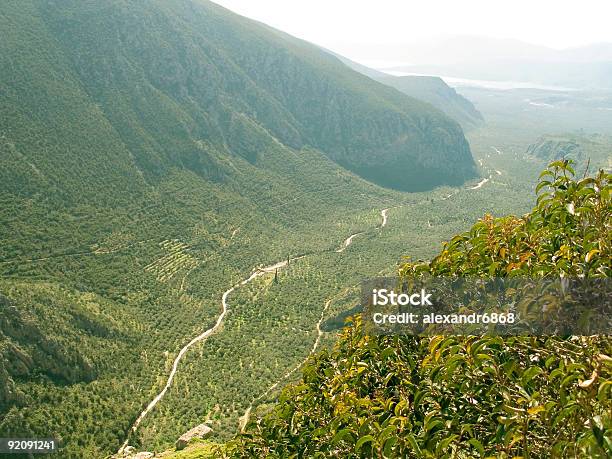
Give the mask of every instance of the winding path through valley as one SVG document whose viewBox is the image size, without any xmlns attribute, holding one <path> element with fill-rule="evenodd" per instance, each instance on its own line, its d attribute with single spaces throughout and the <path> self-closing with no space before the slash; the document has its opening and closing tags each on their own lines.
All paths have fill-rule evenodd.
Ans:
<svg viewBox="0 0 612 459">
<path fill-rule="evenodd" d="M 490 180 L 490 178 L 483 178 L 479 183 L 474 186 L 470 187 L 470 190 L 475 190 L 480 188 Z"/>
<path fill-rule="evenodd" d="M 267 267 L 255 269 L 250 276 L 234 285 L 222 294 L 222 310 L 214 325 L 194 338 L 181 348 L 175 359 L 165 384 L 161 391 L 151 400 L 147 406 L 139 415 L 132 425 L 124 442 L 118 451 L 116 456 L 120 457 L 124 456 L 131 437 L 146 417 L 162 399 L 172 384 L 182 358 L 193 345 L 206 339 L 220 328 L 229 309 L 228 298 L 230 294 L 240 287 L 267 273 L 272 273 L 279 269 L 287 266 L 288 262 L 300 259 L 305 256 L 301 256 L 278 262 Z M 316 349 L 323 333 L 320 328 L 324 315 L 332 300 L 328 300 L 316 325 L 317 337 L 309 354 L 303 361 L 284 375 L 266 391 L 253 401 L 241 419 L 241 425 L 246 425 L 252 408 L 255 403 L 276 388 L 281 381 L 297 370 Z M 365 232 L 360 232 L 351 235 L 344 242 L 340 249 L 335 251 L 339 253 L 345 250 L 352 242 L 354 237 Z M 381 210 L 382 223 L 378 228 L 386 226 L 388 219 L 387 215 L 389 208 Z"/>
<path fill-rule="evenodd" d="M 382 209 L 380 214 L 382 218 L 382 220 L 381 224 L 379 228 L 383 228 L 386 226 L 388 219 L 388 212 L 390 209 L 388 208 Z"/>
<path fill-rule="evenodd" d="M 263 268 L 256 268 L 251 275 L 233 286 L 224 292 L 222 296 L 222 311 L 213 326 L 194 338 L 181 349 L 174 360 L 172 367 L 165 385 L 161 391 L 157 394 L 140 414 L 133 424 L 129 431 L 127 438 L 119 450 L 117 454 L 122 455 L 129 444 L 130 437 L 138 428 L 144 419 L 162 399 L 172 384 L 174 378 L 178 369 L 178 365 L 188 350 L 195 344 L 207 338 L 219 329 L 228 311 L 228 297 L 235 289 L 248 283 L 264 274 L 275 272 L 276 270 L 287 266 L 288 260 L 285 260 Z M 303 257 L 297 257 L 289 260 L 290 261 L 296 260 Z"/>
<path fill-rule="evenodd" d="M 357 233 L 351 234 L 343 243 L 340 248 L 337 249 L 336 252 L 339 253 L 343 252 L 352 242 L 355 237 L 361 234 L 363 234 L 363 232 L 359 232 Z"/>
</svg>

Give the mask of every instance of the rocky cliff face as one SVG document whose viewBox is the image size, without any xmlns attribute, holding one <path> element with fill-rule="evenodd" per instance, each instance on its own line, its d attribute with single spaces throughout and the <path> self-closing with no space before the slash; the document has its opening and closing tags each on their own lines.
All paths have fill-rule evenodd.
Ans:
<svg viewBox="0 0 612 459">
<path fill-rule="evenodd" d="M 528 147 L 526 153 L 534 156 L 546 161 L 552 161 L 560 159 L 572 159 L 575 163 L 574 167 L 578 173 L 583 173 L 588 164 L 591 171 L 600 168 L 612 169 L 612 138 L 608 136 L 599 134 L 567 134 L 563 135 L 546 135 L 541 137 L 535 142 Z"/>
<path fill-rule="evenodd" d="M 552 161 L 558 159 L 566 159 L 583 160 L 583 151 L 579 144 L 575 140 L 558 138 L 541 138 L 535 143 L 530 145 L 527 150 L 527 153 L 545 160 Z"/>
</svg>

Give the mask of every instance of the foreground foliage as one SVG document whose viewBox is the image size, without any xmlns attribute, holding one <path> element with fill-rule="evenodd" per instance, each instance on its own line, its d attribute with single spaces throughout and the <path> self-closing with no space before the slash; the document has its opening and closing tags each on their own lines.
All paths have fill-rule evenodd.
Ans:
<svg viewBox="0 0 612 459">
<path fill-rule="evenodd" d="M 276 457 L 606 457 L 612 454 L 612 357 L 610 336 L 575 337 L 446 337 L 364 336 L 359 318 L 354 319 L 332 351 L 321 353 L 304 368 L 302 382 L 285 389 L 276 407 L 268 415 L 250 425 L 250 429 L 229 445 L 226 454 L 233 456 Z M 533 275 L 610 276 L 610 175 L 602 172 L 591 178 L 575 180 L 570 163 L 558 160 L 542 173 L 536 191 L 541 192 L 535 209 L 525 217 L 484 218 L 467 232 L 452 239 L 431 263 L 406 263 L 401 270 L 403 277 L 425 272 L 437 275 Z"/>
</svg>

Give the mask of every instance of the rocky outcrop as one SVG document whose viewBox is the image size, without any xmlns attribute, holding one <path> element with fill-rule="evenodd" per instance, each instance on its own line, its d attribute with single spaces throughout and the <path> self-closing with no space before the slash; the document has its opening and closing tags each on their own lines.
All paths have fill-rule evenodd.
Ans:
<svg viewBox="0 0 612 459">
<path fill-rule="evenodd" d="M 191 440 L 196 439 L 203 439 L 209 437 L 212 433 L 212 429 L 206 424 L 201 424 L 184 433 L 177 441 L 175 445 L 177 450 L 182 450 L 188 445 Z"/>
<path fill-rule="evenodd" d="M 584 155 L 581 146 L 577 143 L 575 139 L 550 137 L 544 136 L 539 139 L 535 143 L 530 145 L 527 150 L 527 154 L 535 156 L 548 161 L 551 161 L 559 159 L 573 159 L 577 161 L 582 161 Z"/>
<path fill-rule="evenodd" d="M 127 446 L 122 452 L 115 455 L 111 456 L 111 459 L 148 459 L 153 458 L 157 455 L 151 452 L 137 452 L 133 446 Z"/>
</svg>

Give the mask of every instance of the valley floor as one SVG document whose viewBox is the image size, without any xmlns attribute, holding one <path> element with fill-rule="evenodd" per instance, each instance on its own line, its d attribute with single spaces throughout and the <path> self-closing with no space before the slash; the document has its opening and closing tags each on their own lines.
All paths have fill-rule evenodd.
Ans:
<svg viewBox="0 0 612 459">
<path fill-rule="evenodd" d="M 353 309 L 358 301 L 359 283 L 363 278 L 379 275 L 392 274 L 400 260 L 398 256 L 410 252 L 412 257 L 426 258 L 437 250 L 441 241 L 466 227 L 477 218 L 488 212 L 497 214 L 528 211 L 530 181 L 516 175 L 516 159 L 507 157 L 496 147 L 491 147 L 481 154 L 482 174 L 487 178 L 457 189 L 442 189 L 419 195 L 418 200 L 400 200 L 379 212 L 368 212 L 359 228 L 334 250 L 326 250 L 293 260 L 255 271 L 252 275 L 225 292 L 222 299 L 222 328 L 204 342 L 189 342 L 194 349 L 184 357 L 173 388 L 157 411 L 145 410 L 134 426 L 142 425 L 141 448 L 160 450 L 183 432 L 176 426 L 174 413 L 201 412 L 190 422 L 194 425 L 208 420 L 218 438 L 228 438 L 241 430 L 257 408 L 265 410 L 266 404 L 272 402 L 284 384 L 298 376 L 300 366 L 321 345 L 331 345 L 347 310 Z M 506 181 L 500 181 L 497 167 L 507 171 Z M 234 305 L 226 303 L 229 293 L 236 296 Z M 523 208 L 521 208 L 521 190 L 524 186 Z M 226 357 L 221 361 L 214 357 L 221 354 Z M 175 376 L 177 366 L 173 366 L 171 376 Z M 495 153 L 493 160 L 488 151 Z"/>
</svg>

